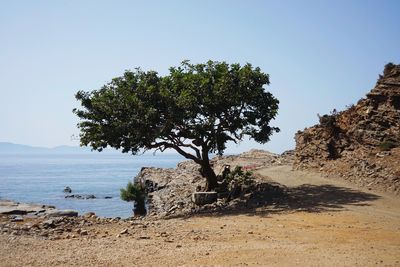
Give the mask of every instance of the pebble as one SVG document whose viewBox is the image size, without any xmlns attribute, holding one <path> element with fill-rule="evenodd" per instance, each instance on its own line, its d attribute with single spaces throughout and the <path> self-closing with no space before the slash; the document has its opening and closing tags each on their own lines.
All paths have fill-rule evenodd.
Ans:
<svg viewBox="0 0 400 267">
<path fill-rule="evenodd" d="M 127 228 L 123 230 L 119 233 L 122 235 L 123 234 L 128 234 L 128 229 Z"/>
<path fill-rule="evenodd" d="M 88 235 L 88 231 L 86 230 L 81 230 L 80 233 L 80 235 Z"/>
</svg>

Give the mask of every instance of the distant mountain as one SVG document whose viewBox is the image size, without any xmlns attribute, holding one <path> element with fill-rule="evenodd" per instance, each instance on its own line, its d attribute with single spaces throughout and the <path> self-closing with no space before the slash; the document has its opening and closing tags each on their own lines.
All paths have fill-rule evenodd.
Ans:
<svg viewBox="0 0 400 267">
<path fill-rule="evenodd" d="M 92 151 L 90 147 L 66 146 L 68 145 L 57 146 L 52 148 L 31 146 L 28 145 L 16 144 L 9 142 L 0 142 L 0 154 L 82 154 L 95 153 L 100 154 L 96 151 Z M 122 154 L 121 150 L 117 150 L 112 148 L 106 148 L 100 153 L 102 154 L 106 153 L 107 154 Z M 178 155 L 176 151 L 170 150 L 171 151 L 166 151 L 162 153 L 160 152 L 156 154 L 164 154 Z M 145 153 L 150 154 L 154 152 L 152 150 Z M 125 154 L 128 155 L 129 153 Z"/>
<path fill-rule="evenodd" d="M 42 147 L 38 147 L 26 145 L 16 144 L 8 142 L 0 142 L 0 154 L 17 154 L 24 153 L 26 154 L 39 153 L 58 154 L 63 153 L 68 154 L 72 154 L 91 153 L 91 149 L 86 147 L 68 146 L 59 146 L 51 148 Z M 107 150 L 108 153 L 113 152 L 117 152 L 115 151 Z"/>
</svg>

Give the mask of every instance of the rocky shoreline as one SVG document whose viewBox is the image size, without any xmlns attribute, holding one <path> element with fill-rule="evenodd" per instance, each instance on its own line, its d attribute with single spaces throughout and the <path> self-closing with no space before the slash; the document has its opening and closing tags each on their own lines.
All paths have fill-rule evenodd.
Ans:
<svg viewBox="0 0 400 267">
<path fill-rule="evenodd" d="M 349 266 L 378 264 L 392 266 L 398 266 L 399 216 L 400 200 L 375 195 L 344 187 L 344 183 L 322 178 L 319 174 L 301 171 L 292 171 L 290 165 L 274 166 L 256 171 L 269 182 L 268 174 L 278 183 L 287 185 L 290 198 L 282 198 L 282 202 L 265 206 L 265 210 L 247 208 L 232 214 L 218 214 L 210 213 L 187 217 L 164 217 L 160 219 L 151 216 L 124 219 L 114 218 L 99 218 L 93 213 L 71 217 L 52 217 L 23 215 L 23 221 L 10 221 L 18 215 L 4 214 L 0 216 L 0 253 L 2 266 L 133 266 L 179 266 L 183 265 L 194 266 L 227 265 L 231 266 L 248 265 L 263 266 L 276 262 L 271 266 L 292 266 L 294 262 L 302 263 L 307 262 L 314 266 L 341 265 L 345 262 Z"/>
<path fill-rule="evenodd" d="M 118 237 L 129 234 L 133 229 L 146 227 L 158 220 L 162 219 L 208 213 L 225 213 L 249 211 L 264 207 L 270 204 L 276 204 L 285 192 L 283 187 L 273 183 L 267 183 L 255 175 L 255 184 L 246 190 L 238 197 L 229 201 L 225 198 L 218 198 L 214 203 L 203 205 L 195 205 L 192 200 L 192 194 L 204 185 L 204 178 L 200 175 L 197 164 L 187 161 L 179 163 L 176 169 L 143 168 L 135 180 L 150 180 L 153 184 L 157 184 L 157 189 L 149 193 L 149 215 L 144 217 L 132 217 L 124 219 L 118 218 L 102 218 L 91 212 L 81 215 L 72 210 L 58 210 L 53 206 L 21 203 L 5 200 L 0 200 L 0 233 L 14 237 L 22 235 L 51 240 L 81 238 L 103 238 L 112 235 Z M 293 153 L 287 153 L 279 155 L 259 150 L 252 150 L 237 156 L 229 156 L 217 157 L 211 161 L 217 173 L 226 165 L 235 166 L 239 165 L 248 170 L 256 170 L 262 167 L 287 164 L 293 161 Z M 110 233 L 106 230 L 102 232 L 93 229 L 100 225 L 106 226 L 116 224 L 121 226 L 119 232 Z"/>
<path fill-rule="evenodd" d="M 114 218 L 103 218 L 99 217 L 93 212 L 89 212 L 83 215 L 78 215 L 78 212 L 71 210 L 57 210 L 54 206 L 31 204 L 22 203 L 5 200 L 0 200 L 0 234 L 9 235 L 15 238 L 19 236 L 29 236 L 42 239 L 59 240 L 59 239 L 92 238 L 104 238 L 112 235 L 107 231 L 100 232 L 92 229 L 100 225 L 104 226 L 114 224 L 120 224 L 125 227 L 119 234 L 121 235 L 129 233 L 126 227 L 136 225 L 147 225 L 140 222 L 144 218 L 132 218 L 122 219 L 118 217 Z"/>
</svg>

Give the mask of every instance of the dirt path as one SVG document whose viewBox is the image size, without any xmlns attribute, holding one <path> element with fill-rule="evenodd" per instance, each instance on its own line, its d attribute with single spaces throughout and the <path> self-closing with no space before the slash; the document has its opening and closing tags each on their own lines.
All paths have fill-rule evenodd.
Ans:
<svg viewBox="0 0 400 267">
<path fill-rule="evenodd" d="M 288 187 L 292 193 L 292 198 L 298 198 L 300 203 L 298 205 L 306 207 L 308 205 L 310 210 L 314 209 L 319 210 L 330 209 L 343 211 L 345 210 L 352 211 L 356 213 L 360 213 L 373 214 L 377 216 L 384 215 L 397 222 L 400 228 L 400 199 L 398 196 L 362 189 L 342 180 L 336 179 L 330 179 L 323 177 L 318 173 L 303 171 L 294 171 L 291 166 L 275 166 L 268 168 L 262 169 L 256 172 L 265 177 Z"/>
<path fill-rule="evenodd" d="M 295 171 L 291 171 L 289 166 L 281 166 L 258 170 L 259 173 L 287 186 L 290 193 L 290 201 L 282 203 L 263 211 L 236 215 L 203 216 L 186 219 L 181 218 L 148 222 L 139 225 L 122 222 L 87 229 L 98 232 L 98 237 L 94 238 L 83 237 L 51 241 L 24 237 L 13 238 L 8 235 L 0 235 L 0 266 L 64 266 L 225 266 L 400 266 L 400 202 L 399 198 L 359 190 L 341 182 L 325 179 L 316 174 Z M 123 229 L 128 229 L 129 234 L 116 237 Z"/>
</svg>

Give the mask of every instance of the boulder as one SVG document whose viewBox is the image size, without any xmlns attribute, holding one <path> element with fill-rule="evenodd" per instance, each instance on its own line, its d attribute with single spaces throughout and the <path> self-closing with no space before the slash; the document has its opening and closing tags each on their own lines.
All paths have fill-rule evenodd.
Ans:
<svg viewBox="0 0 400 267">
<path fill-rule="evenodd" d="M 192 201 L 197 205 L 201 205 L 210 204 L 216 202 L 217 200 L 218 193 L 216 192 L 196 192 L 192 194 Z"/>
<path fill-rule="evenodd" d="M 47 213 L 47 217 L 74 217 L 78 216 L 78 212 L 73 210 L 54 210 L 56 211 L 51 211 Z"/>
<path fill-rule="evenodd" d="M 64 188 L 63 192 L 66 193 L 72 193 L 72 189 L 68 186 Z"/>
</svg>

